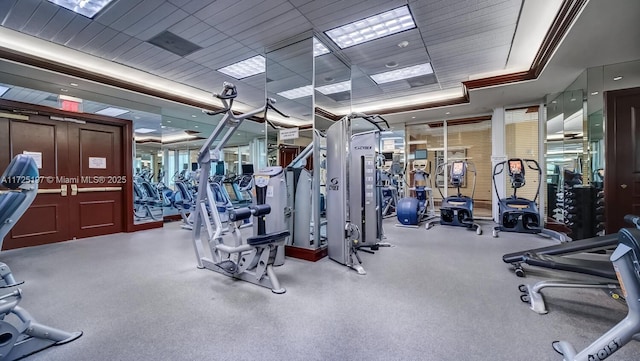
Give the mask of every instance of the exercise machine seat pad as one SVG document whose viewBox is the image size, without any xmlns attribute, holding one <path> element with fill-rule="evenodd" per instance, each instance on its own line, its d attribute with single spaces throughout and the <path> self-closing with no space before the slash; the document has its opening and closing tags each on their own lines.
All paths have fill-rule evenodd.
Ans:
<svg viewBox="0 0 640 361">
<path fill-rule="evenodd" d="M 253 246 L 257 246 L 269 244 L 277 242 L 289 236 L 290 232 L 287 230 L 282 230 L 284 231 L 275 232 L 262 235 L 258 235 L 247 238 L 247 244 Z"/>
<path fill-rule="evenodd" d="M 589 252 L 616 247 L 618 243 L 618 233 L 606 235 L 580 240 L 562 243 L 562 244 L 544 247 L 506 254 L 502 257 L 505 263 L 510 263 L 523 262 L 530 254 L 545 255 L 564 255 L 583 252 Z"/>
<path fill-rule="evenodd" d="M 19 154 L 14 157 L 5 171 L 2 175 L 2 185 L 7 188 L 14 190 L 18 189 L 21 186 L 26 183 L 38 182 L 39 172 L 36 164 L 32 157 L 23 154 Z"/>
<path fill-rule="evenodd" d="M 613 267 L 613 263 L 608 260 L 604 261 L 590 260 L 579 259 L 559 256 L 541 255 L 532 254 L 528 257 L 525 257 L 525 262 L 530 265 L 548 268 L 591 275 L 615 280 L 617 279 L 615 271 Z"/>
</svg>

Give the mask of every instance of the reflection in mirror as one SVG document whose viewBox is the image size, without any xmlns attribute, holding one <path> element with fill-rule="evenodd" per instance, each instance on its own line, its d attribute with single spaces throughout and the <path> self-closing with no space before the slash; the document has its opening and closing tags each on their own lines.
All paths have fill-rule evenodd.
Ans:
<svg viewBox="0 0 640 361">
<path fill-rule="evenodd" d="M 398 176 L 399 190 L 399 194 L 403 194 L 404 197 L 414 197 L 416 196 L 411 189 L 414 185 L 415 181 L 412 172 L 414 161 L 416 158 L 416 152 L 426 151 L 428 164 L 426 170 L 430 170 L 428 179 L 432 183 L 427 185 L 434 189 L 432 193 L 435 205 L 438 206 L 442 203 L 442 195 L 447 195 L 447 189 L 442 189 L 445 182 L 445 176 L 436 174 L 436 165 L 440 162 L 444 161 L 444 131 L 443 122 L 433 122 L 425 124 L 411 124 L 406 126 L 405 130 L 406 142 L 408 149 L 406 149 L 406 166 L 402 168 L 406 171 Z M 438 185 L 442 191 L 435 190 Z"/>
<path fill-rule="evenodd" d="M 161 138 L 162 134 L 161 123 L 161 115 L 143 112 L 136 112 L 133 123 L 135 143 L 133 160 L 134 174 L 132 183 L 133 191 L 134 224 L 163 221 L 163 210 L 167 199 L 164 195 L 165 186 L 163 180 L 163 155 L 161 147 Z"/>
<path fill-rule="evenodd" d="M 473 217 L 492 217 L 492 181 L 491 142 L 491 119 L 457 119 L 455 120 L 447 120 L 447 164 L 459 160 L 465 160 L 475 168 L 477 173 L 469 172 L 461 190 L 462 194 L 473 198 Z M 444 152 L 440 152 L 437 157 L 436 166 L 444 160 Z M 448 188 L 454 188 L 448 180 Z"/>
<path fill-rule="evenodd" d="M 545 146 L 546 160 L 546 173 L 547 191 L 546 214 L 549 219 L 553 219 L 559 223 L 564 223 L 564 214 L 563 169 L 564 157 L 564 128 L 563 93 L 551 95 L 547 97 L 547 117 Z"/>
<path fill-rule="evenodd" d="M 212 133 L 223 115 L 210 116 L 202 113 L 199 109 L 187 108 L 183 109 L 163 109 L 162 126 L 163 181 L 168 201 L 164 209 L 165 220 L 181 220 L 184 228 L 190 229 L 191 222 L 189 216 L 195 205 L 199 166 L 197 162 L 197 155 L 206 138 Z M 230 138 L 222 152 L 222 156 L 219 162 L 211 167 L 208 181 L 221 183 L 227 192 L 231 202 L 235 205 L 250 203 L 253 182 L 249 180 L 253 170 L 266 165 L 266 147 L 264 135 L 264 124 L 247 120 L 243 122 L 234 135 Z"/>
<path fill-rule="evenodd" d="M 278 109 L 291 118 L 284 119 L 272 118 L 269 112 L 269 119 L 277 125 L 265 124 L 265 130 L 268 143 L 268 161 L 270 165 L 283 167 L 286 172 L 287 192 L 288 196 L 286 222 L 291 235 L 287 239 L 287 253 L 291 255 L 291 247 L 304 248 L 317 248 L 319 244 L 312 242 L 314 230 L 311 213 L 312 193 L 311 195 L 313 164 L 312 152 L 304 151 L 313 141 L 313 71 L 314 44 L 312 35 L 310 34 L 271 47 L 266 50 L 266 91 L 267 97 L 276 99 Z"/>
<path fill-rule="evenodd" d="M 531 159 L 538 161 L 539 157 L 538 144 L 538 137 L 533 135 L 537 135 L 539 130 L 539 111 L 537 106 L 527 107 L 528 108 L 510 109 L 505 111 L 505 150 L 508 158 Z M 525 185 L 517 189 L 517 196 L 525 198 L 532 201 L 536 196 L 541 197 L 545 194 L 552 194 L 555 200 L 556 189 L 549 191 L 548 190 L 551 179 L 542 168 L 542 179 L 540 179 L 539 173 L 527 167 L 525 171 Z M 506 190 L 504 194 L 509 195 L 514 193 L 508 174 L 508 172 L 504 172 Z M 545 204 L 549 204 L 548 200 Z"/>
</svg>

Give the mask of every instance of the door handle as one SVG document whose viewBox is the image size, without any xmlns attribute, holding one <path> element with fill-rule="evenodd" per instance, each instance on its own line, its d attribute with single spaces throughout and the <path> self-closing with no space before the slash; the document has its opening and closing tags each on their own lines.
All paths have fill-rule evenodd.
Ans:
<svg viewBox="0 0 640 361">
<path fill-rule="evenodd" d="M 121 191 L 123 187 L 88 187 L 86 188 L 77 188 L 77 192 L 79 193 L 98 192 L 102 192 Z"/>
<path fill-rule="evenodd" d="M 627 188 L 627 184 L 622 184 L 619 186 L 623 189 L 626 189 Z"/>
<path fill-rule="evenodd" d="M 59 189 L 38 189 L 37 193 L 40 194 L 60 194 L 64 197 L 67 196 L 67 185 L 65 184 L 63 185 L 61 185 Z"/>
</svg>

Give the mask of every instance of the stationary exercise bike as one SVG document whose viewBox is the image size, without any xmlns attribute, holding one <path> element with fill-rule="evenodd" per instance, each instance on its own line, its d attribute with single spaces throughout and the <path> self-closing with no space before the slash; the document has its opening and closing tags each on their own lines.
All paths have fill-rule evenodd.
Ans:
<svg viewBox="0 0 640 361">
<path fill-rule="evenodd" d="M 48 347 L 65 344 L 75 340 L 82 335 L 81 331 L 71 333 L 50 327 L 39 323 L 24 309 L 18 305 L 22 298 L 22 289 L 17 289 L 0 297 L 0 360 L 15 360 L 40 351 Z M 39 174 L 37 166 L 33 158 L 26 155 L 18 154 L 11 162 L 0 180 L 3 186 L 10 190 L 0 194 L 0 249 L 3 240 L 9 233 L 13 227 L 29 207 L 37 195 Z M 14 287 L 23 283 L 15 280 L 9 267 L 5 264 L 0 262 L 0 288 Z"/>
<path fill-rule="evenodd" d="M 409 189 L 414 191 L 415 197 L 411 197 L 403 198 L 398 201 L 397 214 L 397 218 L 400 223 L 396 226 L 418 227 L 421 222 L 436 218 L 435 209 L 431 185 L 430 168 L 430 162 L 426 159 L 415 159 L 412 164 L 413 187 Z"/>
<path fill-rule="evenodd" d="M 464 227 L 470 230 L 475 230 L 478 235 L 482 235 L 482 230 L 479 224 L 474 222 L 473 213 L 474 202 L 473 197 L 475 192 L 476 180 L 476 171 L 475 167 L 472 163 L 462 160 L 451 162 L 450 167 L 449 180 L 449 184 L 457 189 L 457 195 L 445 197 L 444 196 L 439 186 L 438 191 L 443 199 L 440 209 L 440 224 L 443 225 Z M 471 197 L 462 195 L 460 189 L 464 183 L 467 170 L 473 174 L 473 183 Z M 440 167 L 441 171 L 436 174 L 444 173 L 447 165 L 443 163 Z M 426 229 L 430 228 L 431 224 L 427 222 Z"/>
<path fill-rule="evenodd" d="M 570 240 L 567 236 L 559 232 L 543 228 L 537 205 L 537 200 L 539 196 L 542 179 L 542 172 L 538 162 L 532 159 L 526 159 L 513 158 L 498 163 L 494 166 L 492 175 L 494 187 L 498 201 L 499 215 L 498 217 L 499 225 L 493 228 L 493 237 L 498 237 L 498 232 L 502 231 L 533 234 L 544 234 L 549 237 L 557 239 L 561 242 Z M 530 200 L 526 198 L 517 196 L 517 189 L 522 188 L 525 184 L 525 164 L 530 169 L 538 173 L 538 185 L 534 199 Z M 501 175 L 505 168 L 506 163 L 508 166 L 507 170 L 513 192 L 509 197 L 501 198 L 497 188 L 496 180 L 496 176 Z"/>
</svg>

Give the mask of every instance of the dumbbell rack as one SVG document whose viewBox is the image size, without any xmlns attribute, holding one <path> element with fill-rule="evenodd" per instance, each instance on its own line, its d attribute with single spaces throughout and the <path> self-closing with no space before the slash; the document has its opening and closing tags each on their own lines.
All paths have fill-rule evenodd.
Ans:
<svg viewBox="0 0 640 361">
<path fill-rule="evenodd" d="M 599 223 L 596 219 L 597 216 L 603 217 L 604 211 L 603 198 L 598 198 L 600 190 L 588 185 L 576 185 L 572 186 L 566 185 L 563 196 L 564 210 L 564 219 L 565 223 L 571 230 L 571 236 L 573 240 L 577 240 L 594 237 L 600 229 Z M 597 205 L 599 199 L 601 199 L 602 206 Z"/>
</svg>

